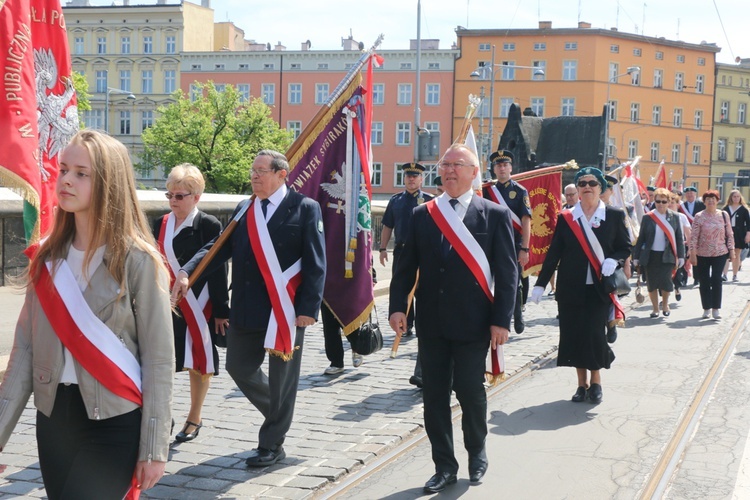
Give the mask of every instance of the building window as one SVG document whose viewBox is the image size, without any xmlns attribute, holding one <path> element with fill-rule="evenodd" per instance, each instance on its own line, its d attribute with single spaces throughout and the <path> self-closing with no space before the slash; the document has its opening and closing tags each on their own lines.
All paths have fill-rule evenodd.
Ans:
<svg viewBox="0 0 750 500">
<path fill-rule="evenodd" d="M 430 132 L 439 132 L 440 128 L 440 123 L 438 122 L 424 122 L 424 130 L 426 130 Z"/>
<path fill-rule="evenodd" d="M 412 63 L 410 62 L 402 62 L 400 65 L 400 69 L 403 70 L 411 70 L 412 68 Z"/>
<path fill-rule="evenodd" d="M 489 43 L 480 43 L 479 46 L 479 51 L 482 52 L 487 52 L 491 51 L 491 44 Z"/>
<path fill-rule="evenodd" d="M 636 140 L 630 139 L 628 145 L 628 158 L 634 158 L 637 156 L 638 146 L 638 141 Z"/>
<path fill-rule="evenodd" d="M 301 104 L 302 90 L 302 84 L 298 83 L 290 83 L 288 89 L 288 104 Z"/>
<path fill-rule="evenodd" d="M 194 83 L 190 85 L 190 98 L 191 102 L 194 102 L 201 97 L 202 97 L 202 92 L 200 88 L 199 89 L 199 85 Z"/>
<path fill-rule="evenodd" d="M 501 64 L 502 69 L 501 78 L 503 80 L 515 80 L 515 61 L 502 61 Z M 490 76 L 494 79 L 494 74 Z"/>
<path fill-rule="evenodd" d="M 120 114 L 120 122 L 119 131 L 120 135 L 131 135 L 131 111 L 120 111 L 119 116 Z"/>
<path fill-rule="evenodd" d="M 153 93 L 153 70 L 142 70 L 142 94 L 149 94 Z"/>
<path fill-rule="evenodd" d="M 261 91 L 263 102 L 268 105 L 272 105 L 275 104 L 275 84 L 270 84 L 266 83 L 262 85 Z"/>
<path fill-rule="evenodd" d="M 630 121 L 634 123 L 638 123 L 639 121 L 639 115 L 640 107 L 639 103 L 631 103 L 630 114 Z"/>
<path fill-rule="evenodd" d="M 654 70 L 653 81 L 653 87 L 656 88 L 662 88 L 663 84 L 663 70 L 661 69 L 656 69 Z"/>
<path fill-rule="evenodd" d="M 695 87 L 696 93 L 702 94 L 704 91 L 704 76 L 702 75 L 697 75 L 696 78 L 696 82 Z"/>
<path fill-rule="evenodd" d="M 84 123 L 87 128 L 98 129 L 103 129 L 103 119 L 104 111 L 99 109 L 91 109 L 93 110 L 83 111 L 83 119 Z"/>
<path fill-rule="evenodd" d="M 727 160 L 727 139 L 723 138 L 719 138 L 718 141 L 717 153 L 718 155 L 718 160 L 723 161 Z"/>
<path fill-rule="evenodd" d="M 684 86 L 684 74 L 678 71 L 675 75 L 674 90 L 678 91 L 682 91 Z"/>
<path fill-rule="evenodd" d="M 638 86 L 640 86 L 640 71 L 635 71 L 630 74 L 631 78 L 631 85 Z"/>
<path fill-rule="evenodd" d="M 95 72 L 96 90 L 97 93 L 103 93 L 107 92 L 107 85 L 108 87 L 107 78 L 107 70 L 98 70 Z"/>
<path fill-rule="evenodd" d="M 577 80 L 577 60 L 564 60 L 563 63 L 563 72 L 562 79 L 568 81 L 572 81 Z"/>
<path fill-rule="evenodd" d="M 100 54 L 106 54 L 106 49 L 107 51 L 106 45 L 107 45 L 106 41 L 106 37 L 98 37 L 97 40 L 97 53 Z"/>
<path fill-rule="evenodd" d="M 503 44 L 503 51 L 515 51 L 515 43 L 509 42 Z"/>
<path fill-rule="evenodd" d="M 659 143 L 657 142 L 653 142 L 651 143 L 650 152 L 650 161 L 655 162 L 659 161 Z"/>
<path fill-rule="evenodd" d="M 440 105 L 440 84 L 426 84 L 426 94 L 425 105 Z"/>
<path fill-rule="evenodd" d="M 664 56 L 663 52 L 659 51 L 658 50 L 655 54 L 655 59 L 658 60 L 663 60 L 663 56 Z"/>
<path fill-rule="evenodd" d="M 633 51 L 633 55 L 637 57 L 641 57 L 642 55 L 642 50 L 639 48 L 634 48 Z"/>
<path fill-rule="evenodd" d="M 142 121 L 141 126 L 142 124 L 141 130 L 144 131 L 149 128 L 153 126 L 154 122 L 154 115 L 153 111 L 143 111 L 141 115 L 142 115 Z"/>
<path fill-rule="evenodd" d="M 736 139 L 735 142 L 735 161 L 739 162 L 743 162 L 744 160 L 744 139 Z"/>
<path fill-rule="evenodd" d="M 737 123 L 741 125 L 744 125 L 746 120 L 746 103 L 738 103 L 738 108 Z"/>
<path fill-rule="evenodd" d="M 692 163 L 695 164 L 700 164 L 701 149 L 701 145 L 693 145 L 692 152 Z"/>
<path fill-rule="evenodd" d="M 400 188 L 404 187 L 403 172 L 399 167 L 398 169 L 398 165 L 394 165 L 394 187 L 396 187 Z"/>
<path fill-rule="evenodd" d="M 170 94 L 176 90 L 176 70 L 164 70 L 164 93 Z"/>
<path fill-rule="evenodd" d="M 611 82 L 616 82 L 617 77 L 619 74 L 619 64 L 614 62 L 610 62 L 609 65 L 609 72 L 608 81 Z"/>
<path fill-rule="evenodd" d="M 214 88 L 217 93 L 221 93 L 225 92 L 226 88 L 226 84 L 222 83 L 216 83 L 215 85 L 214 83 Z"/>
<path fill-rule="evenodd" d="M 241 70 L 248 70 L 249 68 L 249 64 L 245 63 L 241 63 L 238 65 L 238 69 Z M 294 69 L 293 67 L 292 69 Z"/>
<path fill-rule="evenodd" d="M 200 64 L 192 64 L 191 66 L 191 70 L 195 71 L 199 71 L 202 69 L 202 65 Z"/>
<path fill-rule="evenodd" d="M 616 147 L 616 143 L 615 138 L 609 137 L 607 139 L 607 148 L 606 150 L 607 158 L 611 158 L 615 156 Z"/>
<path fill-rule="evenodd" d="M 564 49 L 564 50 L 569 51 L 573 51 L 577 50 L 577 42 L 565 42 Z"/>
<path fill-rule="evenodd" d="M 397 126 L 396 145 L 409 145 L 411 142 L 411 122 L 397 122 Z"/>
<path fill-rule="evenodd" d="M 373 100 L 373 104 L 380 105 L 384 104 L 384 84 L 373 84 L 372 90 Z"/>
<path fill-rule="evenodd" d="M 120 40 L 121 42 L 121 47 L 120 52 L 123 54 L 130 54 L 131 48 L 131 41 L 130 36 L 122 36 Z"/>
<path fill-rule="evenodd" d="M 531 108 L 533 113 L 538 117 L 544 117 L 544 111 L 545 99 L 537 97 L 538 98 L 531 98 Z"/>
<path fill-rule="evenodd" d="M 499 114 L 500 118 L 506 118 L 509 116 L 509 112 L 510 108 L 514 101 L 513 97 L 507 98 L 500 98 L 500 107 Z"/>
<path fill-rule="evenodd" d="M 612 44 L 614 45 L 610 45 L 610 52 L 613 53 L 619 53 L 619 45 Z"/>
<path fill-rule="evenodd" d="M 315 103 L 321 105 L 326 103 L 328 99 L 329 95 L 329 83 L 317 83 L 316 86 L 316 99 Z"/>
<path fill-rule="evenodd" d="M 372 165 L 371 172 L 372 172 L 371 183 L 372 186 L 378 187 L 382 185 L 382 163 L 378 162 L 374 162 Z"/>
<path fill-rule="evenodd" d="M 680 108 L 675 108 L 673 114 L 673 125 L 678 128 L 682 127 L 682 116 L 683 110 Z"/>
<path fill-rule="evenodd" d="M 435 70 L 440 69 L 440 63 L 438 62 L 429 62 L 428 65 L 428 69 L 431 70 Z"/>
<path fill-rule="evenodd" d="M 677 57 L 676 59 L 678 63 L 684 63 L 685 61 L 685 56 L 683 55 L 677 55 Z"/>
<path fill-rule="evenodd" d="M 398 93 L 397 104 L 402 105 L 412 105 L 412 85 L 404 83 L 405 84 L 398 84 Z"/>
<path fill-rule="evenodd" d="M 240 102 L 244 103 L 249 101 L 250 95 L 250 84 L 238 84 L 237 89 L 240 95 Z"/>
<path fill-rule="evenodd" d="M 674 163 L 680 163 L 680 153 L 681 145 L 679 144 L 674 144 L 672 145 L 671 156 L 671 162 Z"/>
<path fill-rule="evenodd" d="M 611 121 L 616 121 L 617 119 L 617 101 L 612 100 L 611 102 L 610 100 L 608 107 L 607 106 L 608 112 L 608 120 Z"/>
<path fill-rule="evenodd" d="M 706 61 L 705 58 L 701 57 L 700 56 L 697 60 L 697 64 L 700 66 L 705 66 Z"/>
<path fill-rule="evenodd" d="M 327 63 L 318 63 L 317 65 L 317 69 L 320 70 L 328 70 L 329 68 L 329 64 Z"/>
<path fill-rule="evenodd" d="M 263 65 L 263 69 L 266 70 L 274 70 L 275 68 L 275 64 L 273 63 L 264 63 Z M 221 68 L 216 67 L 218 68 L 216 69 L 223 69 L 223 65 L 221 65 Z"/>
<path fill-rule="evenodd" d="M 532 67 L 537 69 L 532 70 L 532 80 L 536 80 L 540 81 L 545 80 L 546 76 L 546 61 L 538 60 L 532 62 Z"/>
<path fill-rule="evenodd" d="M 574 116 L 575 112 L 575 98 L 562 98 L 561 113 L 562 116 Z"/>
<path fill-rule="evenodd" d="M 84 52 L 84 38 L 82 37 L 75 37 L 74 40 L 74 54 L 83 54 Z"/>
<path fill-rule="evenodd" d="M 729 122 L 729 118 L 730 106 L 728 101 L 723 101 L 721 102 L 720 111 L 720 121 L 723 123 L 727 123 Z"/>
<path fill-rule="evenodd" d="M 694 126 L 696 130 L 700 130 L 702 127 L 702 123 L 703 115 L 702 110 L 695 110 L 694 115 Z"/>
<path fill-rule="evenodd" d="M 301 133 L 302 129 L 301 125 L 301 121 L 288 121 L 287 124 L 287 130 L 293 132 L 293 138 L 296 139 Z"/>
<path fill-rule="evenodd" d="M 153 37 L 151 36 L 144 36 L 143 41 L 143 50 L 144 54 L 149 54 L 153 52 Z"/>
<path fill-rule="evenodd" d="M 225 64 L 221 63 L 217 63 L 219 64 L 215 64 L 215 70 L 223 71 L 225 68 Z"/>
<path fill-rule="evenodd" d="M 120 70 L 119 75 L 119 89 L 127 91 L 131 91 L 131 70 Z"/>
<path fill-rule="evenodd" d="M 661 124 L 661 106 L 655 105 L 654 105 L 652 109 L 652 124 L 658 126 Z"/>
<path fill-rule="evenodd" d="M 176 52 L 176 36 L 172 35 L 168 35 L 166 38 L 166 53 L 171 54 L 177 53 Z"/>
<path fill-rule="evenodd" d="M 534 42 L 533 50 L 536 51 L 546 51 L 546 43 L 542 42 L 536 42 L 535 44 Z"/>
<path fill-rule="evenodd" d="M 372 122 L 371 135 L 371 145 L 379 145 L 383 144 L 383 122 Z"/>
</svg>

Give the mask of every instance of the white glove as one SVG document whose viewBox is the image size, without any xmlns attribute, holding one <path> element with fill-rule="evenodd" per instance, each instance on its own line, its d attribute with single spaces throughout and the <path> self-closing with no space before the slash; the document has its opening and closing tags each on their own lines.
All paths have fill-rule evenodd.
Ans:
<svg viewBox="0 0 750 500">
<path fill-rule="evenodd" d="M 539 304 L 543 296 L 545 288 L 540 286 L 535 286 L 532 291 L 530 299 L 532 303 Z"/>
<path fill-rule="evenodd" d="M 634 259 L 632 262 L 634 267 L 636 267 L 636 269 L 639 265 L 639 260 Z"/>
<path fill-rule="evenodd" d="M 683 258 L 678 258 L 678 263 L 677 268 L 679 268 L 683 267 L 685 263 L 685 259 Z"/>
<path fill-rule="evenodd" d="M 618 264 L 616 260 L 610 258 L 606 258 L 602 265 L 602 276 L 610 276 L 614 273 L 616 269 Z"/>
</svg>

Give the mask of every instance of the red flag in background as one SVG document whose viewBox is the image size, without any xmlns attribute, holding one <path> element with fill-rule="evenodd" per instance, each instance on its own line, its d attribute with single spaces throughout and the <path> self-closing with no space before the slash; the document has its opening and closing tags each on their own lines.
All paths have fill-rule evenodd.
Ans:
<svg viewBox="0 0 750 500">
<path fill-rule="evenodd" d="M 540 270 L 550 245 L 557 221 L 557 215 L 561 208 L 560 199 L 562 176 L 561 169 L 557 171 L 535 175 L 525 176 L 516 180 L 527 189 L 532 209 L 531 225 L 530 248 L 529 260 L 523 271 L 523 276 L 528 276 Z"/>
<path fill-rule="evenodd" d="M 664 167 L 664 160 L 660 164 L 656 174 L 655 183 L 655 188 L 662 188 L 669 189 L 669 183 L 666 170 Z"/>
</svg>

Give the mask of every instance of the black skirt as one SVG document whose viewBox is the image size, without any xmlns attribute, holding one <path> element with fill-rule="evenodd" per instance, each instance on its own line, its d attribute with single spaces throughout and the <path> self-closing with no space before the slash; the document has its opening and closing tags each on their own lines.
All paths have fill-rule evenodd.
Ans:
<svg viewBox="0 0 750 500">
<path fill-rule="evenodd" d="M 606 340 L 606 328 L 611 304 L 604 302 L 593 285 L 586 285 L 586 304 L 573 304 L 562 302 L 558 302 L 560 337 L 557 366 L 570 366 L 590 370 L 609 369 L 615 356 Z"/>
<path fill-rule="evenodd" d="M 674 289 L 672 278 L 672 273 L 675 268 L 673 263 L 663 263 L 663 257 L 664 251 L 652 251 L 650 253 L 648 262 L 645 268 L 645 274 L 648 292 L 658 290 L 672 292 Z"/>
</svg>

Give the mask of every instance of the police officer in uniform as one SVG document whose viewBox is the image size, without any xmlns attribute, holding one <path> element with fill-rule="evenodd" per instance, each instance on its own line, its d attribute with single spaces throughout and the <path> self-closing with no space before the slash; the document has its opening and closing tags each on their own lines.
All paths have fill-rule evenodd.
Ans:
<svg viewBox="0 0 750 500">
<path fill-rule="evenodd" d="M 518 260 L 519 287 L 514 312 L 514 329 L 516 333 L 522 333 L 525 328 L 522 313 L 522 308 L 525 301 L 524 296 L 528 294 L 528 277 L 522 277 L 523 267 L 528 263 L 531 222 L 531 207 L 528 192 L 524 187 L 511 179 L 513 155 L 509 150 L 499 150 L 489 155 L 493 173 L 496 178 L 495 186 L 504 200 L 506 205 L 520 221 L 520 232 L 514 220 L 514 228 L 515 244 Z M 487 199 L 494 199 L 490 194 L 491 185 L 483 188 L 483 196 Z"/>
<path fill-rule="evenodd" d="M 434 196 L 421 190 L 425 167 L 418 163 L 406 163 L 401 166 L 405 186 L 405 190 L 392 196 L 387 206 L 383 217 L 379 253 L 380 264 L 384 266 L 388 259 L 387 246 L 393 234 L 395 233 L 395 239 L 392 268 L 395 269 L 409 231 L 409 225 L 414 208 L 434 198 Z M 409 380 L 411 384 L 421 388 L 422 384 L 421 364 L 418 357 L 413 376 Z M 412 335 L 414 322 L 414 301 L 412 300 L 407 319 L 407 330 L 404 336 Z"/>
</svg>

